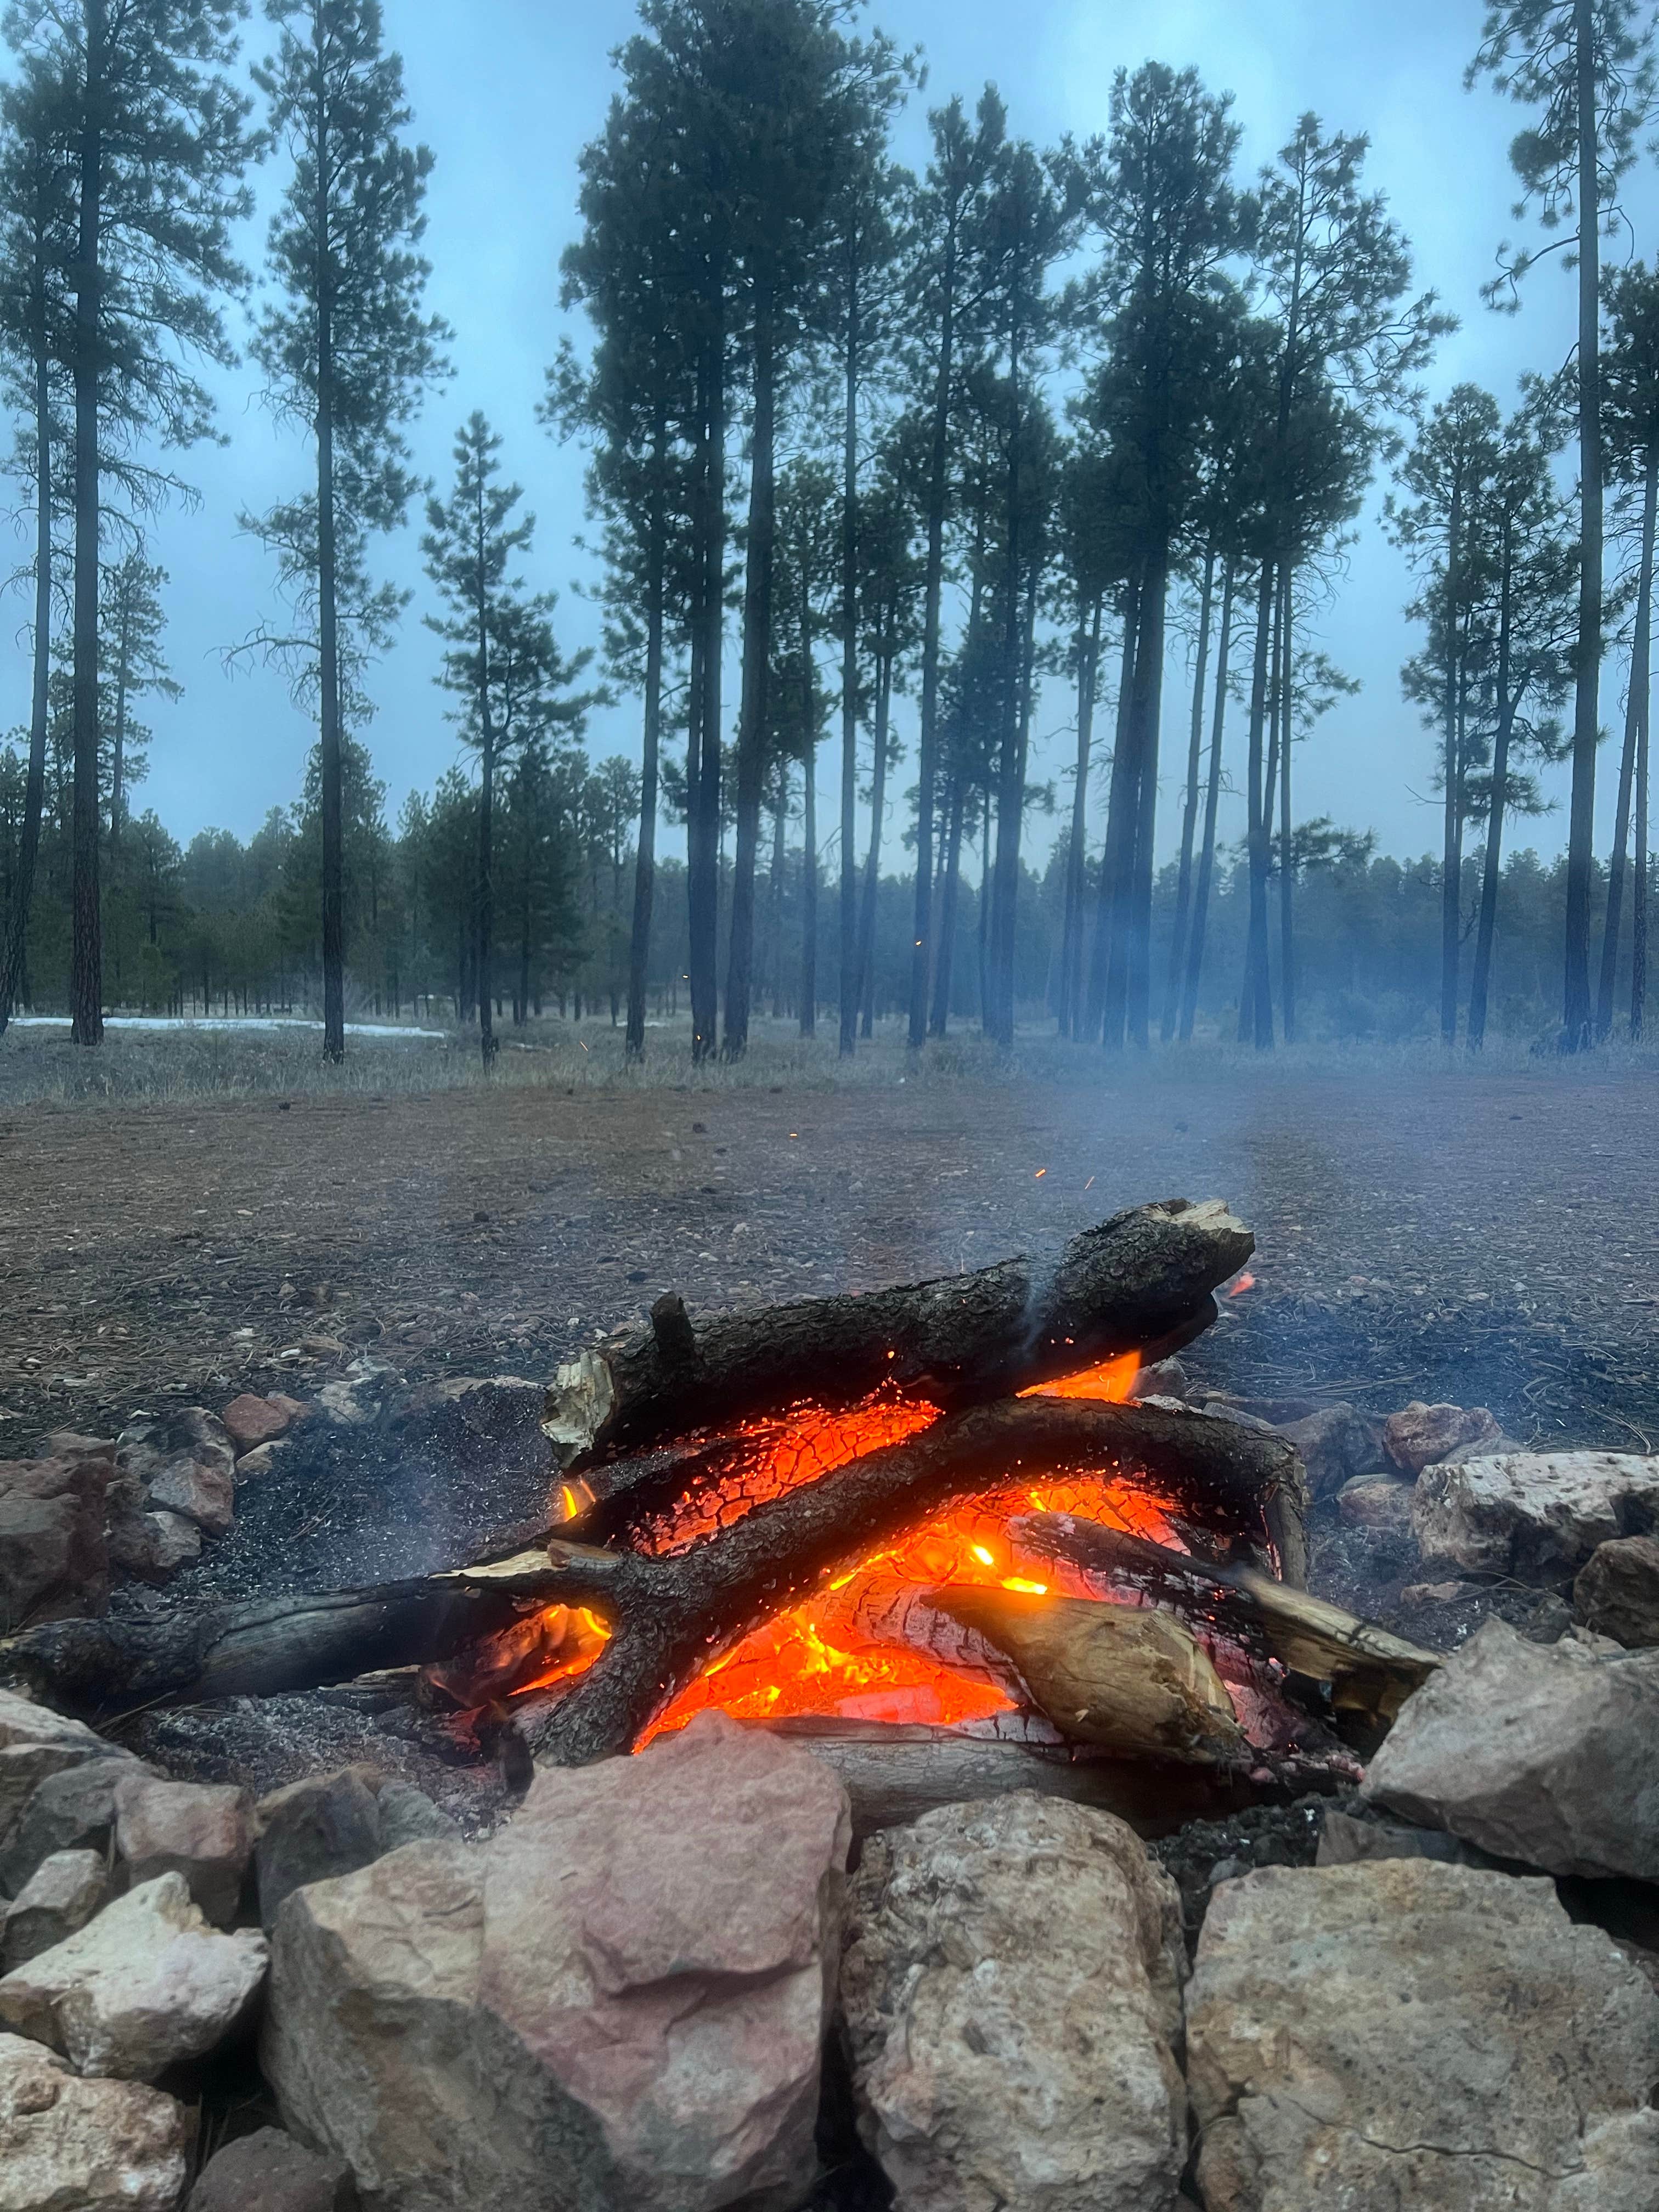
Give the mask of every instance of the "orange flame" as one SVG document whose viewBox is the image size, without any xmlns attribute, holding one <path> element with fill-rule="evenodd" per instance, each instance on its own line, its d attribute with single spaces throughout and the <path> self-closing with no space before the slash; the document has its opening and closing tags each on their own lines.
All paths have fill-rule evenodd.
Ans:
<svg viewBox="0 0 1659 2212">
<path fill-rule="evenodd" d="M 1240 1277 L 1227 1291 L 1226 1295 L 1230 1299 L 1236 1298 L 1254 1289 L 1256 1285 L 1257 1278 L 1252 1273 L 1247 1273 Z"/>
</svg>

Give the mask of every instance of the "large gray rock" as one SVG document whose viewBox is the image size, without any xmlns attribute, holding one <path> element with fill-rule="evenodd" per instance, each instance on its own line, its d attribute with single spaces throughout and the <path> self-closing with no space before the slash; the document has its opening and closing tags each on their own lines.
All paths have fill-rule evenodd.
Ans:
<svg viewBox="0 0 1659 2212">
<path fill-rule="evenodd" d="M 1642 1535 L 1601 1544 L 1577 1577 L 1574 1588 L 1574 1611 L 1579 1621 L 1594 1632 L 1611 1638 L 1630 1650 L 1659 1646 L 1659 1540 Z"/>
<path fill-rule="evenodd" d="M 356 2212 L 359 2202 L 350 2170 L 340 2160 L 318 2156 L 278 2129 L 268 2128 L 232 2142 L 209 2160 L 190 2196 L 185 2212 Z"/>
<path fill-rule="evenodd" d="M 253 1930 L 226 1935 L 212 1930 L 191 1899 L 183 1876 L 171 1872 L 116 1900 L 78 1933 L 0 1979 L 0 2024 L 60 2050 L 82 2074 L 152 2081 L 176 2062 L 206 2056 L 245 2022 L 266 1972 L 265 1938 Z"/>
<path fill-rule="evenodd" d="M 338 1878 L 368 1867 L 384 1854 L 375 1791 L 369 1784 L 380 1778 L 360 1768 L 348 1768 L 301 1781 L 270 1795 L 256 1808 L 255 1862 L 261 1923 L 268 1932 L 274 1928 L 282 1905 L 295 1890 L 315 1882 Z"/>
<path fill-rule="evenodd" d="M 112 1756 L 112 1747 L 86 1726 L 9 1692 L 0 1690 L 0 1848 L 3 1844 L 38 1785 L 47 1778 L 91 1760 Z"/>
<path fill-rule="evenodd" d="M 290 2127 L 347 2160 L 378 2212 L 707 2212 L 742 2201 L 748 2210 L 798 2202 L 811 2176 L 822 2042 L 832 1993 L 850 1821 L 845 1793 L 830 1771 L 803 1752 L 712 1714 L 631 1759 L 539 1776 L 514 1821 L 483 1848 L 438 1842 L 412 1844 L 356 1875 L 291 1894 L 278 1919 L 261 2058 Z"/>
<path fill-rule="evenodd" d="M 1262 1870 L 1218 1888 L 1208 1910 L 1187 2000 L 1188 2078 L 1202 2142 L 1198 2176 L 1210 2212 L 1659 2212 L 1659 2115 L 1647 2101 L 1659 2071 L 1659 1996 L 1602 1932 L 1570 1924 L 1551 1884 L 1418 1859 L 1323 1869 Z"/>
<path fill-rule="evenodd" d="M 117 1817 L 116 1801 L 122 1783 L 131 1777 L 152 1771 L 140 1762 L 102 1747 L 105 1753 L 49 1775 L 37 1785 L 0 1846 L 0 1890 L 15 1896 L 46 1857 L 71 1849 L 107 1852 L 112 1846 Z"/>
<path fill-rule="evenodd" d="M 1413 1508 L 1413 1523 L 1425 1561 L 1449 1563 L 1468 1571 L 1534 1581 L 1562 1581 L 1586 1562 L 1599 1545 L 1616 1537 L 1659 1531 L 1659 1457 L 1583 1451 L 1553 1454 L 1499 1454 L 1426 1467 L 1418 1480 Z"/>
<path fill-rule="evenodd" d="M 0 1917 L 0 1973 L 8 1972 L 52 1948 L 86 1925 L 103 1905 L 110 1890 L 108 1871 L 104 1855 L 88 1850 L 68 1850 L 47 1858 Z"/>
<path fill-rule="evenodd" d="M 0 2212 L 175 2212 L 186 2177 L 191 2123 L 183 2106 L 161 2092 L 131 2083 L 78 2079 L 58 2057 L 37 2043 L 0 2033 Z"/>
<path fill-rule="evenodd" d="M 1107 1813 L 1020 1792 L 988 1802 L 946 1807 L 868 1839 L 853 1887 L 841 1998 L 863 2136 L 896 2188 L 898 2212 L 1160 2212 L 1174 2205 L 1187 2151 L 1186 2093 L 1171 2048 L 1179 2033 L 1182 1950 L 1180 1893 L 1124 1822 Z"/>
<path fill-rule="evenodd" d="M 1495 1618 L 1490 1620 L 1409 1699 L 1369 1769 L 1364 1795 L 1417 1825 L 1442 1828 L 1497 1856 L 1559 1874 L 1659 1880 L 1659 1651 L 1629 1652 L 1573 1632 L 1554 1645 L 1537 1645 Z"/>
<path fill-rule="evenodd" d="M 224 1929 L 235 1918 L 252 1847 L 252 1797 L 248 1791 L 227 1785 L 202 1785 L 175 1782 L 141 1774 L 126 1778 L 118 1786 L 116 1846 L 130 1885 L 136 1887 L 170 1871 L 182 1875 L 196 1903 L 209 1920 Z"/>
</svg>

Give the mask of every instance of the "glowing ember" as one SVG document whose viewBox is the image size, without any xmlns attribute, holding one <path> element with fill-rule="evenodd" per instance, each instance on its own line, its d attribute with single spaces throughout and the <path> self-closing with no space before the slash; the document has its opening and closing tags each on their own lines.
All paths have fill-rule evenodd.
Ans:
<svg viewBox="0 0 1659 2212">
<path fill-rule="evenodd" d="M 1091 1472 L 1022 1483 L 975 1497 L 861 1559 L 805 1601 L 771 1619 L 712 1663 L 670 1706 L 650 1733 L 675 1729 L 710 1707 L 748 1721 L 811 1716 L 957 1726 L 1017 1710 L 1007 1669 L 939 1615 L 920 1594 L 950 1583 L 1000 1588 L 1032 1595 L 1099 1597 L 1076 1570 L 1021 1549 L 1018 1525 L 1027 1513 L 1067 1515 L 1185 1550 L 1172 1522 L 1139 1480 Z M 725 1443 L 692 1488 L 635 1534 L 638 1547 L 658 1557 L 681 1553 L 763 1504 L 868 1453 L 917 1434 L 938 1419 L 941 1408 L 886 1386 L 862 1406 L 841 1413 L 805 1406 L 778 1419 L 750 1424 Z M 580 1674 L 596 1657 L 610 1632 L 592 1613 L 563 1611 L 539 1617 L 538 1633 L 518 1655 L 536 1668 L 515 1689 L 544 1689 Z M 1133 1351 L 1023 1395 L 1125 1402 L 1141 1362 Z M 572 1520 L 592 1501 L 587 1485 L 566 1484 L 560 1501 Z"/>
<path fill-rule="evenodd" d="M 1257 1279 L 1254 1274 L 1247 1273 L 1237 1279 L 1226 1292 L 1228 1298 L 1236 1298 L 1255 1288 Z"/>
</svg>

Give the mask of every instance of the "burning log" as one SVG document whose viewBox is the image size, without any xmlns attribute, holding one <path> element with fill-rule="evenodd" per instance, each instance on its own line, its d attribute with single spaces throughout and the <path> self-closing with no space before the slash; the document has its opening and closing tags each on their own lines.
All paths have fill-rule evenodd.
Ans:
<svg viewBox="0 0 1659 2212">
<path fill-rule="evenodd" d="M 1393 1722 L 1405 1701 L 1442 1663 L 1441 1655 L 1418 1647 L 1247 1564 L 1222 1565 L 1176 1552 L 1134 1536 L 1065 1516 L 1032 1515 L 1017 1522 L 1020 1540 L 1030 1550 L 1139 1592 L 1188 1617 L 1207 1621 L 1223 1633 L 1276 1661 L 1291 1674 L 1330 1685 L 1332 1705 L 1378 1726 Z"/>
<path fill-rule="evenodd" d="M 972 1587 L 933 1591 L 930 1601 L 964 1625 L 975 1629 L 1013 1662 L 1040 1710 L 1066 1738 L 1124 1757 L 1152 1757 L 1205 1765 L 1249 1761 L 1253 1755 L 1222 1680 L 1189 1630 L 1173 1613 L 1154 1609 Z"/>
<path fill-rule="evenodd" d="M 1074 1239 L 1046 1273 L 1025 1258 L 917 1285 L 692 1319 L 677 1296 L 659 1299 L 648 1326 L 621 1334 L 562 1369 L 549 1397 L 544 1427 L 567 1471 L 709 1428 L 723 1428 L 803 1399 L 841 1407 L 858 1403 L 886 1382 L 949 1411 L 996 1401 L 1127 1351 L 1153 1358 L 1196 1336 L 1214 1317 L 1213 1291 L 1243 1267 L 1255 1249 L 1254 1235 L 1218 1201 L 1172 1200 L 1127 1211 Z M 595 1498 L 609 1496 L 611 1485 L 590 1475 Z"/>
<path fill-rule="evenodd" d="M 678 1556 L 606 1551 L 553 1540 L 548 1550 L 422 1582 L 240 1606 L 182 1607 L 158 1618 L 52 1623 L 11 1639 L 7 1654 L 46 1695 L 85 1711 L 114 1712 L 148 1704 L 308 1689 L 373 1669 L 449 1659 L 467 1644 L 503 1632 L 535 1607 L 593 1608 L 614 1631 L 593 1664 L 548 1709 L 522 1723 L 532 1751 L 550 1763 L 574 1765 L 631 1749 L 685 1682 L 758 1623 L 792 1605 L 896 1534 L 959 1499 L 1047 1475 L 1124 1468 L 1181 1506 L 1201 1504 L 1217 1536 L 1258 1559 L 1273 1553 L 1300 1571 L 1303 1475 L 1294 1450 L 1278 1438 L 1202 1416 L 1087 1401 L 1035 1398 L 971 1408 L 766 1503 Z"/>
</svg>

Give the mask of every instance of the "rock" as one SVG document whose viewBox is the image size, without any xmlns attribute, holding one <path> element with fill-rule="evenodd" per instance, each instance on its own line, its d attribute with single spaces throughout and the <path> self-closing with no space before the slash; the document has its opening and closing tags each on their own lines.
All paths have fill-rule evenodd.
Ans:
<svg viewBox="0 0 1659 2212">
<path fill-rule="evenodd" d="M 170 1510 L 155 1510 L 145 1516 L 155 1528 L 155 1553 L 160 1572 L 167 1575 L 200 1559 L 202 1546 L 202 1528 L 198 1523 Z"/>
<path fill-rule="evenodd" d="M 1404 1858 L 1425 1858 L 1440 1863 L 1492 1868 L 1494 1863 L 1488 1855 L 1442 1831 L 1358 1819 L 1333 1809 L 1324 1817 L 1316 1861 L 1319 1867 L 1339 1866 Z"/>
<path fill-rule="evenodd" d="M 1404 1409 L 1389 1416 L 1383 1425 L 1383 1444 L 1388 1458 L 1404 1473 L 1414 1478 L 1428 1465 L 1444 1462 L 1454 1450 L 1501 1436 L 1500 1425 L 1486 1407 L 1465 1408 L 1449 1404 L 1430 1405 L 1414 1400 Z"/>
<path fill-rule="evenodd" d="M 0 1919 L 0 1973 L 9 1972 L 52 1948 L 88 1923 L 106 1901 L 109 1886 L 106 1860 L 97 1852 L 78 1850 L 55 1854 L 43 1862 Z"/>
<path fill-rule="evenodd" d="M 188 2199 L 186 2212 L 356 2212 L 358 2199 L 350 2171 L 343 2163 L 312 2153 L 278 2129 L 266 2128 L 232 2142 L 209 2160 Z"/>
<path fill-rule="evenodd" d="M 252 1930 L 222 1935 L 210 1929 L 179 1874 L 168 1873 L 115 1900 L 79 1932 L 0 1979 L 0 2024 L 63 2051 L 80 2073 L 151 2081 L 172 2064 L 215 2051 L 246 2018 L 265 1975 L 268 1949 L 264 1936 Z"/>
<path fill-rule="evenodd" d="M 1379 1427 L 1346 1403 L 1336 1403 L 1282 1425 L 1279 1431 L 1298 1451 L 1307 1472 L 1311 1496 L 1316 1500 L 1339 1490 L 1352 1479 L 1377 1471 L 1383 1464 Z"/>
<path fill-rule="evenodd" d="M 375 1796 L 380 1848 L 383 1855 L 415 1841 L 460 1841 L 462 1832 L 458 1823 L 422 1792 L 402 1779 L 389 1778 L 381 1784 Z"/>
<path fill-rule="evenodd" d="M 63 1717 L 17 1694 L 0 1689 L 0 1847 L 4 1845 L 10 1832 L 38 1785 L 52 1775 L 112 1753 L 113 1747 L 80 1722 Z M 7 1887 L 0 1874 L 0 1889 Z"/>
<path fill-rule="evenodd" d="M 798 2202 L 812 2177 L 820 2060 L 836 1960 L 849 1816 L 845 1792 L 829 1768 L 786 1743 L 711 1714 L 633 1757 L 538 1776 L 517 1816 L 485 1846 L 416 1843 L 354 1875 L 292 1895 L 278 1918 L 261 2060 L 290 2128 L 347 2160 L 369 2203 L 421 2212 L 467 2206 L 582 2207 L 582 2212 L 707 2212 L 740 2202 L 756 2212 Z"/>
<path fill-rule="evenodd" d="M 1555 1644 L 1534 1644 L 1502 1620 L 1492 1619 L 1409 1699 L 1370 1767 L 1362 1794 L 1418 1825 L 1443 1829 L 1493 1854 L 1557 1874 L 1659 1880 L 1659 1652 L 1630 1652 L 1571 1633 Z"/>
<path fill-rule="evenodd" d="M 107 1459 L 82 1457 L 0 1462 L 0 1632 L 15 1630 L 33 1622 L 100 1612 L 108 1599 L 109 1569 L 105 1534 L 105 1494 L 113 1471 Z"/>
<path fill-rule="evenodd" d="M 137 1887 L 171 1871 L 183 1875 L 193 1899 L 208 1920 L 224 1929 L 234 1921 L 252 1848 L 252 1799 L 250 1792 L 226 1785 L 198 1785 L 135 1774 L 118 1785 L 116 1845 L 131 1887 Z"/>
<path fill-rule="evenodd" d="M 261 1923 L 268 1932 L 274 1929 L 281 1906 L 295 1889 L 345 1875 L 368 1867 L 383 1855 L 377 1801 L 362 1769 L 350 1768 L 301 1781 L 266 1796 L 256 1808 L 254 1854 Z"/>
<path fill-rule="evenodd" d="M 292 1425 L 293 1416 L 287 1409 L 287 1401 L 281 1405 L 268 1398 L 244 1393 L 223 1411 L 222 1424 L 239 1457 L 285 1434 Z"/>
<path fill-rule="evenodd" d="M 1139 1402 L 1155 1397 L 1184 1402 L 1188 1385 L 1188 1376 L 1178 1359 L 1170 1358 L 1140 1369 L 1131 1385 L 1129 1397 L 1131 1402 Z"/>
<path fill-rule="evenodd" d="M 182 1456 L 170 1462 L 149 1486 L 149 1504 L 195 1524 L 204 1534 L 214 1537 L 228 1533 L 234 1519 L 234 1477 L 231 1471 Z"/>
<path fill-rule="evenodd" d="M 271 1442 L 251 1449 L 237 1461 L 236 1472 L 239 1481 L 264 1477 L 273 1471 L 286 1449 L 285 1445 L 278 1442 Z"/>
<path fill-rule="evenodd" d="M 201 1557 L 202 1528 L 174 1512 L 147 1510 L 145 1488 L 133 1477 L 122 1475 L 111 1484 L 106 1501 L 106 1530 L 110 1564 L 114 1569 L 148 1582 L 163 1583 L 181 1567 Z"/>
<path fill-rule="evenodd" d="M 116 1820 L 116 1796 L 122 1781 L 134 1774 L 152 1771 L 138 1761 L 105 1745 L 100 1757 L 85 1758 L 73 1766 L 47 1775 L 33 1790 L 0 1847 L 0 1890 L 15 1897 L 46 1858 L 66 1850 L 90 1850 L 106 1856 L 112 1842 Z"/>
<path fill-rule="evenodd" d="M 0 2033 L 0 2212 L 174 2212 L 185 2182 L 192 2124 L 181 2104 L 161 2092 L 132 2083 L 77 2079 L 58 2057 L 33 2041 Z"/>
<path fill-rule="evenodd" d="M 1429 1604 L 1445 1605 L 1457 1603 L 1478 1593 L 1483 1585 L 1459 1581 L 1449 1581 L 1438 1583 L 1410 1584 L 1402 1588 L 1400 1595 L 1401 1605 L 1407 1607 Z"/>
<path fill-rule="evenodd" d="M 1413 1533 L 1412 1511 L 1414 1492 L 1411 1483 L 1385 1476 L 1364 1476 L 1346 1484 L 1337 1494 L 1338 1518 L 1345 1526 L 1374 1530 L 1410 1539 Z"/>
<path fill-rule="evenodd" d="M 949 1806 L 867 1839 L 852 1890 L 841 2001 L 862 2133 L 908 2212 L 1165 2212 L 1175 2204 L 1187 2151 L 1186 2094 L 1171 2046 L 1179 2033 L 1183 1954 L 1180 1893 L 1126 1824 L 1109 1814 L 1020 1792 L 983 1803 Z"/>
<path fill-rule="evenodd" d="M 1188 2079 L 1202 2142 L 1198 2173 L 1207 2212 L 1653 2212 L 1659 2203 L 1659 2114 L 1647 2102 L 1659 2069 L 1659 1998 L 1600 1929 L 1571 1925 L 1549 1882 L 1417 1860 L 1255 1873 L 1216 1893 L 1204 1924 L 1187 2001 Z"/>
<path fill-rule="evenodd" d="M 202 1407 L 189 1407 L 163 1418 L 149 1414 L 137 1415 L 118 1439 L 117 1468 L 151 1487 L 169 1469 L 185 1459 L 228 1474 L 234 1468 L 235 1455 L 228 1433 L 218 1419 Z"/>
<path fill-rule="evenodd" d="M 1579 1574 L 1573 1588 L 1576 1618 L 1586 1627 L 1632 1650 L 1659 1646 L 1659 1542 L 1650 1537 L 1633 1537 L 1601 1543 Z"/>
<path fill-rule="evenodd" d="M 77 1462 L 89 1461 L 114 1462 L 117 1447 L 115 1440 L 94 1438 L 70 1430 L 51 1432 L 45 1439 L 45 1455 L 50 1459 Z"/>
<path fill-rule="evenodd" d="M 1563 1580 L 1588 1561 L 1602 1542 L 1659 1529 L 1659 1457 L 1585 1451 L 1545 1455 L 1517 1454 L 1479 1457 L 1425 1469 L 1418 1484 L 1413 1516 L 1424 1556 L 1477 1573 L 1530 1580 Z"/>
</svg>

